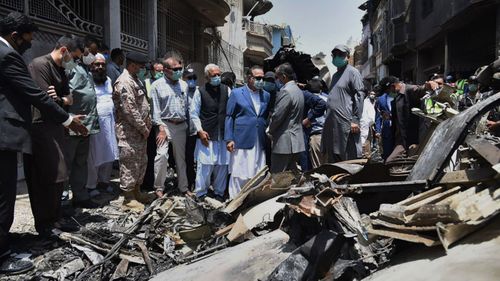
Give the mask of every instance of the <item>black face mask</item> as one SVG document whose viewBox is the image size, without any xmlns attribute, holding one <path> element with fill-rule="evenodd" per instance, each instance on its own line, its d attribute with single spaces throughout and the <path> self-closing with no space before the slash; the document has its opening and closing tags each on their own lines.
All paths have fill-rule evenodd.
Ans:
<svg viewBox="0 0 500 281">
<path fill-rule="evenodd" d="M 31 42 L 26 41 L 22 36 L 18 36 L 16 39 L 12 38 L 15 43 L 17 46 L 17 50 L 20 55 L 21 55 L 26 51 L 32 47 L 32 46 Z M 18 42 L 21 41 L 21 43 Z"/>
</svg>

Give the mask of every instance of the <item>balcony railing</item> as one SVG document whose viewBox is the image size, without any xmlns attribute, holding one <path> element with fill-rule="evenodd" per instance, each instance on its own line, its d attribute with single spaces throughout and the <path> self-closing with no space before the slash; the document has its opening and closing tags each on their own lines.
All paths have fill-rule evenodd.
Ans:
<svg viewBox="0 0 500 281">
<path fill-rule="evenodd" d="M 262 36 L 266 38 L 271 44 L 272 42 L 272 34 L 271 30 L 268 26 L 263 24 L 250 21 L 246 21 L 243 26 L 247 31 L 256 35 Z"/>
</svg>

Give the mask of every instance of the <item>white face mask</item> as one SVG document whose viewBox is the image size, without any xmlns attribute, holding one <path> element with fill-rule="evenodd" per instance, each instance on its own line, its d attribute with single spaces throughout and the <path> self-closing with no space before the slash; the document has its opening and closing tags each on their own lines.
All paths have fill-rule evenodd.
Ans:
<svg viewBox="0 0 500 281">
<path fill-rule="evenodd" d="M 65 70 L 70 71 L 75 68 L 77 64 L 71 56 L 69 52 L 66 52 L 64 56 L 63 55 L 62 66 Z M 70 57 L 69 61 L 65 61 L 65 57 Z"/>
<path fill-rule="evenodd" d="M 94 62 L 96 58 L 95 57 L 92 53 L 90 53 L 86 56 L 83 56 L 83 63 L 86 65 L 90 65 Z"/>
</svg>

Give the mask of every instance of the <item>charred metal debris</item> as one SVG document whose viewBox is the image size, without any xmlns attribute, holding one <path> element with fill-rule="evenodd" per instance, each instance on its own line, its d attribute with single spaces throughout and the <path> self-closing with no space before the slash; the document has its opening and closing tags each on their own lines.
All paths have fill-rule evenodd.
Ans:
<svg viewBox="0 0 500 281">
<path fill-rule="evenodd" d="M 187 197 L 164 197 L 156 200 L 141 214 L 123 213 L 113 204 L 96 211 L 86 211 L 88 215 L 100 215 L 103 220 L 83 225 L 78 233 L 56 233 L 59 242 L 57 246 L 35 258 L 36 270 L 17 278 L 40 280 L 142 280 L 152 278 L 161 280 L 205 280 L 209 277 L 218 280 L 360 280 L 387 264 L 400 241 L 404 241 L 448 248 L 465 236 L 483 226 L 500 212 L 500 139 L 484 131 L 477 125 L 482 116 L 492 109 L 500 106 L 500 92 L 451 118 L 431 116 L 435 126 L 417 157 L 406 157 L 389 164 L 363 160 L 327 164 L 307 173 L 289 172 L 273 175 L 266 168 L 258 173 L 243 189 L 238 197 L 231 201 L 222 203 L 208 197 L 201 201 Z"/>
</svg>

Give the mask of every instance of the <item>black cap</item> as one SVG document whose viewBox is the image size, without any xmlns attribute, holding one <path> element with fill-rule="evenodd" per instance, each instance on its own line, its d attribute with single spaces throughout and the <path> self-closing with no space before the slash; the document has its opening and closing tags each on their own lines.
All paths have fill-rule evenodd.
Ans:
<svg viewBox="0 0 500 281">
<path fill-rule="evenodd" d="M 126 59 L 140 64 L 145 64 L 149 62 L 149 58 L 144 54 L 134 51 L 127 52 Z"/>
<path fill-rule="evenodd" d="M 190 68 L 186 68 L 188 69 L 185 69 L 183 73 L 183 77 L 190 79 L 195 79 L 195 80 L 197 79 L 197 75 L 195 74 L 194 69 Z"/>
</svg>

